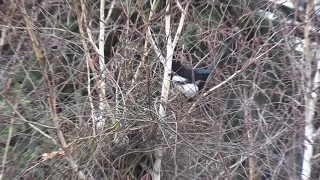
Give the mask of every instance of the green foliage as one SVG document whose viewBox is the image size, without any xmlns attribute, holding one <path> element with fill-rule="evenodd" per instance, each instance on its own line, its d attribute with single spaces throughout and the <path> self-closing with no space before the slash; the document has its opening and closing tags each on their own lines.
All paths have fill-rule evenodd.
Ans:
<svg viewBox="0 0 320 180">
<path fill-rule="evenodd" d="M 0 138 L 5 139 L 7 139 L 9 136 L 9 128 L 7 127 L 3 129 L 0 133 Z"/>
<path fill-rule="evenodd" d="M 15 89 L 13 90 L 20 90 L 21 86 L 21 84 L 19 83 L 15 83 L 13 88 Z"/>
<path fill-rule="evenodd" d="M 12 110 L 11 107 L 5 106 L 2 108 L 1 107 L 1 112 L 2 112 L 4 116 L 8 116 L 12 114 Z"/>
<path fill-rule="evenodd" d="M 24 88 L 26 88 L 27 91 L 30 91 L 34 89 L 34 87 L 41 87 L 43 81 L 43 77 L 41 73 L 42 72 L 36 71 L 32 71 L 27 75 L 31 78 L 26 78 L 24 85 L 23 89 Z"/>
<path fill-rule="evenodd" d="M 21 155 L 19 159 L 19 164 L 20 168 L 25 168 L 30 162 L 28 161 L 35 159 L 33 158 L 37 157 L 37 154 L 35 152 L 29 151 L 31 152 L 26 152 Z"/>
<path fill-rule="evenodd" d="M 31 102 L 31 100 L 23 100 L 22 104 L 23 102 L 23 105 L 29 105 Z"/>
</svg>

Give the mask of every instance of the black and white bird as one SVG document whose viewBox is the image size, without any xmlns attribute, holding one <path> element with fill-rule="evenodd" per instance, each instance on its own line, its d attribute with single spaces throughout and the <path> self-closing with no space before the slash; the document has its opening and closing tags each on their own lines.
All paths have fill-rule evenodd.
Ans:
<svg viewBox="0 0 320 180">
<path fill-rule="evenodd" d="M 215 66 L 219 63 L 221 59 L 225 58 L 227 55 L 231 53 L 230 50 L 231 45 L 235 42 L 235 38 L 231 38 L 227 44 L 223 48 L 218 55 L 214 63 L 210 64 L 208 68 L 196 68 L 194 69 L 188 68 L 182 65 L 181 61 L 177 60 L 173 60 L 172 63 L 172 69 L 173 73 L 172 77 L 172 81 L 174 88 L 178 90 L 180 93 L 184 94 L 187 98 L 191 98 L 201 91 L 204 87 L 207 80 Z"/>
<path fill-rule="evenodd" d="M 172 77 L 172 81 L 174 88 L 176 88 L 179 92 L 183 94 L 187 97 L 190 98 L 194 96 L 200 91 L 204 88 L 206 81 L 211 73 L 211 70 L 202 68 L 192 69 L 186 67 L 181 64 L 181 61 L 176 61 L 175 59 L 172 63 L 172 70 L 174 73 Z"/>
</svg>

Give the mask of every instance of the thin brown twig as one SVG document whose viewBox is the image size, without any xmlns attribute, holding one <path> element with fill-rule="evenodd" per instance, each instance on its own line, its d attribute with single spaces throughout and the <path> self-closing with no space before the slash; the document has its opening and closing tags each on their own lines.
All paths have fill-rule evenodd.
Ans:
<svg viewBox="0 0 320 180">
<path fill-rule="evenodd" d="M 94 66 L 93 60 L 91 59 L 88 46 L 85 39 L 85 35 L 84 30 L 83 30 L 85 26 L 83 23 L 84 21 L 86 25 L 86 11 L 84 2 L 81 0 L 79 4 L 78 1 L 74 0 L 73 1 L 75 8 L 76 13 L 78 18 L 77 19 L 80 33 L 81 37 L 80 40 L 84 49 L 86 57 L 86 60 L 93 75 L 95 83 L 95 87 L 96 87 L 105 105 L 106 110 L 111 121 L 111 122 L 115 122 L 116 121 L 114 116 L 111 110 L 111 108 L 109 104 L 106 99 L 104 92 L 103 93 L 102 88 L 98 82 L 99 82 L 99 78 L 98 73 Z M 109 74 L 111 73 L 106 69 L 105 70 L 107 74 Z M 81 7 L 82 11 L 79 8 L 79 6 Z M 93 44 L 94 44 L 94 42 L 90 42 Z M 97 48 L 94 49 L 97 50 Z"/>
<path fill-rule="evenodd" d="M 236 77 L 245 70 L 252 64 L 257 61 L 262 57 L 268 53 L 271 50 L 278 46 L 284 39 L 283 37 L 282 39 L 270 48 L 269 47 L 269 51 L 264 52 L 258 56 L 254 58 L 247 61 L 241 68 L 241 69 L 237 71 L 225 80 L 219 84 L 213 87 L 203 94 L 202 97 L 206 97 L 207 96 L 217 89 L 228 83 L 231 80 Z M 190 114 L 196 106 L 197 104 L 197 102 L 195 102 L 188 111 L 188 114 Z M 297 28 L 293 28 L 289 33 L 290 34 Z M 272 38 L 271 36 L 269 39 Z M 275 36 L 275 33 L 274 34 Z"/>
<path fill-rule="evenodd" d="M 12 108 L 16 115 L 18 115 L 20 119 L 24 122 L 26 122 L 29 126 L 37 131 L 41 134 L 48 138 L 49 139 L 53 140 L 50 136 L 45 133 L 35 126 L 36 125 L 46 128 L 51 129 L 55 129 L 55 127 L 45 125 L 35 122 L 29 121 L 23 116 L 22 116 L 16 108 L 6 96 L 0 93 L 0 97 Z"/>
<path fill-rule="evenodd" d="M 0 55 L 1 57 L 2 48 L 5 42 L 7 32 L 10 27 L 11 26 L 4 26 L 3 25 L 1 34 L 0 39 Z M 14 15 L 17 8 L 16 4 L 11 2 L 10 5 L 9 10 L 10 14 L 9 17 L 5 20 L 7 21 L 6 24 L 10 24 L 10 22 L 13 16 Z"/>
<path fill-rule="evenodd" d="M 9 129 L 8 136 L 6 144 L 5 149 L 2 160 L 0 176 L 0 180 L 2 180 L 4 176 L 5 170 L 5 168 L 7 157 L 9 150 L 11 138 L 12 138 L 13 126 L 15 119 L 16 118 L 12 117 L 10 123 Z M 16 108 L 18 104 L 16 104 L 14 108 Z"/>
<path fill-rule="evenodd" d="M 51 113 L 52 118 L 58 135 L 59 140 L 63 150 L 66 152 L 66 156 L 69 162 L 73 169 L 78 175 L 79 179 L 87 179 L 83 172 L 79 169 L 77 164 L 74 160 L 68 149 L 68 145 L 61 130 L 58 117 L 56 111 L 55 91 L 51 84 L 47 73 L 45 68 L 44 67 L 43 57 L 40 49 L 40 45 L 34 33 L 35 32 L 30 29 L 28 29 L 28 33 L 32 43 L 33 50 L 35 54 L 37 61 L 39 65 L 42 70 L 42 74 L 44 78 L 46 86 L 49 91 L 49 102 Z M 29 17 L 27 13 L 24 0 L 22 0 L 22 11 L 24 15 L 24 19 L 27 27 L 32 27 Z"/>
</svg>

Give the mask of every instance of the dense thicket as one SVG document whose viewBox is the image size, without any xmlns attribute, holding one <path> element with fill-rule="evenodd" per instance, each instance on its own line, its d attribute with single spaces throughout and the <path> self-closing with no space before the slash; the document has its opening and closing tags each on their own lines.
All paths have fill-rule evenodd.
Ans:
<svg viewBox="0 0 320 180">
<path fill-rule="evenodd" d="M 213 179 L 217 178 L 250 179 L 300 179 L 303 152 L 304 128 L 305 83 L 304 70 L 305 64 L 303 52 L 299 51 L 304 31 L 304 10 L 294 10 L 265 1 L 191 1 L 174 57 L 182 61 L 187 67 L 205 67 L 213 63 L 217 64 L 206 84 L 206 91 L 227 80 L 227 83 L 211 92 L 205 97 L 200 94 L 190 102 L 175 90 L 170 90 L 169 103 L 165 104 L 167 111 L 167 116 L 164 121 L 157 122 L 160 100 L 163 66 L 150 44 L 145 48 L 147 24 L 151 27 L 153 37 L 162 53 L 166 53 L 165 16 L 166 2 L 160 1 L 156 4 L 153 17 L 148 21 L 151 10 L 150 1 L 115 1 L 111 16 L 105 25 L 106 41 L 104 47 L 106 71 L 99 70 L 99 57 L 93 44 L 98 45 L 99 30 L 100 2 L 91 0 L 85 1 L 39 0 L 35 1 L 0 1 L 0 24 L 1 28 L 0 61 L 0 136 L 1 160 L 6 159 L 1 168 L 5 179 L 79 179 L 65 155 L 43 159 L 43 153 L 58 153 L 62 147 L 58 131 L 62 132 L 74 161 L 88 179 L 150 179 L 154 157 L 153 151 L 158 147 L 164 148 L 161 172 L 163 179 Z M 99 73 L 106 73 L 106 101 L 110 106 L 111 112 L 99 112 L 98 107 L 99 92 L 92 68 L 88 79 L 88 59 L 83 42 L 87 45 L 88 52 L 99 77 Z M 111 113 L 116 120 L 125 120 L 123 127 L 108 122 L 102 133 L 93 134 L 92 107 L 108 121 Z M 181 12 L 176 2 L 171 3 L 171 34 L 176 34 L 180 20 Z M 237 39 L 228 54 L 221 59 L 217 56 L 227 41 L 233 38 Z M 316 156 L 313 163 L 313 179 L 319 178 L 319 164 Z M 311 29 L 310 42 L 317 42 L 318 34 Z M 107 0 L 104 10 L 106 15 L 111 11 L 111 1 Z M 271 19 L 266 16 L 267 12 L 273 12 L 278 18 Z M 314 120 L 315 129 L 319 128 L 319 121 L 316 113 Z M 317 155 L 318 140 L 313 146 Z M 187 2 L 181 1 L 183 9 Z M 60 125 L 58 130 L 54 121 Z M 134 76 L 139 68 L 138 77 Z M 37 42 L 31 36 L 32 31 Z M 92 86 L 88 93 L 88 85 Z M 227 79 L 236 74 L 235 78 Z M 81 2 L 86 6 L 81 8 Z M 79 18 L 84 24 L 79 24 Z"/>
</svg>

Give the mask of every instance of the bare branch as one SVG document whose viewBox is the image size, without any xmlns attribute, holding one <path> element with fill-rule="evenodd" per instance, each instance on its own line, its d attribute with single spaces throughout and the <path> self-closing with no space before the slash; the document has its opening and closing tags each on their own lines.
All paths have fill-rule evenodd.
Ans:
<svg viewBox="0 0 320 180">
<path fill-rule="evenodd" d="M 310 32 L 311 15 L 311 11 L 313 6 L 312 0 L 307 0 L 306 20 L 307 22 L 305 25 L 305 57 L 306 65 L 304 70 L 305 72 L 306 81 L 305 101 L 306 105 L 305 106 L 305 129 L 304 136 L 305 134 L 304 147 L 304 152 L 303 157 L 302 170 L 301 179 L 306 180 L 311 178 L 312 169 L 312 164 L 311 162 L 313 154 L 313 141 L 312 134 L 314 133 L 313 126 L 313 120 L 315 112 L 315 105 L 317 97 L 317 93 L 315 92 L 315 88 L 319 87 L 320 77 L 319 75 L 320 63 L 318 58 L 317 63 L 317 71 L 313 81 L 312 82 L 311 67 L 312 63 L 311 50 L 310 48 L 311 44 L 309 36 Z"/>
</svg>

